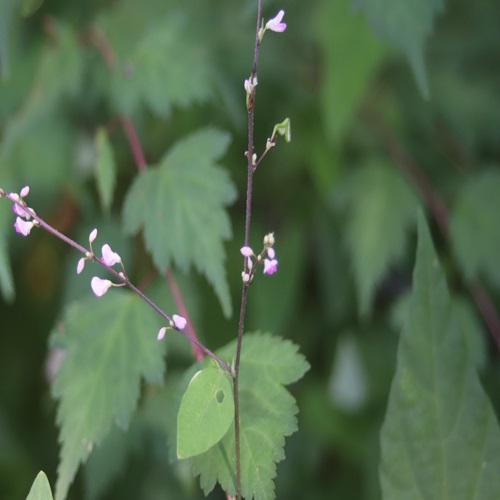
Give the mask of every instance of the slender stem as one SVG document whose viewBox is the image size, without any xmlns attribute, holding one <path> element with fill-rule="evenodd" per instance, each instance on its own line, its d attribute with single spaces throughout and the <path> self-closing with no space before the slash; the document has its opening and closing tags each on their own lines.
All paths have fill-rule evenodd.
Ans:
<svg viewBox="0 0 500 500">
<path fill-rule="evenodd" d="M 120 120 L 124 129 L 134 157 L 136 165 L 139 171 L 145 171 L 147 168 L 147 164 L 143 150 L 142 146 L 137 133 L 132 121 L 128 117 L 122 116 Z"/>
<path fill-rule="evenodd" d="M 95 261 L 103 267 L 126 286 L 134 292 L 159 314 L 170 324 L 172 320 L 168 314 L 167 314 L 129 280 L 125 273 L 121 273 L 106 264 L 92 252 L 77 243 L 47 223 L 34 212 L 31 208 L 26 206 L 24 202 L 18 200 L 0 188 L 0 197 L 5 197 L 29 214 L 31 218 L 35 220 L 38 226 L 55 236 L 85 255 L 87 259 Z M 189 332 L 182 331 L 175 327 L 172 327 L 189 340 L 195 346 L 222 366 L 230 373 L 232 373 L 232 369 L 230 365 L 222 360 L 215 354 L 203 345 L 197 338 L 192 336 Z"/>
<path fill-rule="evenodd" d="M 237 343 L 234 370 L 234 379 L 233 383 L 234 393 L 235 417 L 235 454 L 236 476 L 236 500 L 242 499 L 241 478 L 240 413 L 239 396 L 239 374 L 244 326 L 247 302 L 248 288 L 248 284 L 243 282 L 238 331 Z M 249 99 L 248 108 L 248 137 L 247 160 L 247 183 L 244 245 L 248 247 L 250 238 L 250 229 L 252 202 L 253 176 L 255 169 L 253 162 L 254 140 L 254 122 L 255 86 Z M 258 62 L 259 50 L 260 46 L 259 33 L 261 22 L 262 0 L 258 0 L 258 4 L 256 28 L 254 55 L 251 77 L 251 81 L 257 81 Z M 244 258 L 244 269 L 247 270 L 247 260 Z"/>
</svg>

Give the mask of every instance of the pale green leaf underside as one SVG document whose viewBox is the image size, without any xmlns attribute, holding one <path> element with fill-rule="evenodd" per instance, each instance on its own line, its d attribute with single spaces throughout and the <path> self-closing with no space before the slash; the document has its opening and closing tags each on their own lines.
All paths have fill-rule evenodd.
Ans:
<svg viewBox="0 0 500 500">
<path fill-rule="evenodd" d="M 156 335 L 161 323 L 150 308 L 137 296 L 126 290 L 110 290 L 106 296 L 99 299 L 93 298 L 75 304 L 69 308 L 64 321 L 65 329 L 64 334 L 58 341 L 63 343 L 66 354 L 53 386 L 54 395 L 59 401 L 57 419 L 60 429 L 61 450 L 55 499 L 64 499 L 80 463 L 86 460 L 94 445 L 99 443 L 109 431 L 113 422 L 122 427 L 127 427 L 139 395 L 142 376 L 150 382 L 160 384 L 163 378 L 164 366 L 164 344 L 156 341 Z"/>
<path fill-rule="evenodd" d="M 284 450 L 285 438 L 297 430 L 296 412 L 298 411 L 294 397 L 283 387 L 300 379 L 308 369 L 309 365 L 303 356 L 297 353 L 297 346 L 288 341 L 266 334 L 245 334 L 242 349 L 240 379 L 240 416 L 242 479 L 242 490 L 244 498 L 260 500 L 275 498 L 273 479 L 276 475 L 276 463 L 284 459 Z M 235 492 L 235 478 L 234 423 L 221 441 L 206 452 L 192 459 L 193 473 L 200 475 L 200 484 L 206 495 L 219 482 L 223 490 L 234 496 Z M 235 355 L 235 342 L 233 342 L 217 353 L 222 359 L 233 360 Z"/>
<path fill-rule="evenodd" d="M 123 214 L 125 230 L 133 234 L 143 229 L 146 246 L 151 252 L 154 262 L 162 274 L 173 263 L 185 272 L 192 265 L 206 277 L 215 290 L 226 316 L 231 315 L 231 303 L 224 265 L 226 256 L 223 242 L 231 237 L 231 226 L 226 207 L 235 200 L 236 193 L 235 188 L 228 175 L 216 162 L 225 152 L 229 143 L 229 135 L 213 129 L 205 129 L 192 134 L 172 147 L 157 167 L 152 167 L 137 177 L 126 198 Z"/>
<path fill-rule="evenodd" d="M 467 350 L 466 344 L 449 297 L 444 277 L 435 253 L 425 221 L 421 214 L 419 221 L 419 236 L 413 288 L 410 304 L 398 351 L 397 367 L 390 392 L 387 414 L 381 432 L 381 457 L 380 474 L 383 498 L 387 500 L 415 499 L 422 500 L 488 500 L 500 497 L 500 432 L 494 412 L 480 384 Z"/>
<path fill-rule="evenodd" d="M 375 289 L 384 275 L 405 253 L 407 233 L 414 223 L 418 204 L 415 194 L 397 171 L 390 166 L 383 163 L 375 163 L 360 170 L 353 175 L 346 184 L 340 187 L 341 195 L 345 198 L 348 208 L 348 224 L 345 236 L 348 249 L 352 262 L 359 305 L 360 315 L 370 314 Z"/>
<path fill-rule="evenodd" d="M 96 167 L 96 176 L 97 186 L 102 206 L 103 206 L 104 210 L 109 212 L 112 203 L 114 190 L 116 182 L 116 166 L 112 148 L 106 130 L 103 128 L 99 128 L 96 137 L 97 162 Z"/>
<path fill-rule="evenodd" d="M 465 184 L 458 198 L 452 214 L 450 229 L 454 251 L 468 279 L 478 278 L 480 274 L 500 289 L 500 268 L 499 264 L 500 248 L 500 226 L 498 216 L 500 212 L 500 174 L 497 170 L 489 169 L 476 178 Z"/>
<path fill-rule="evenodd" d="M 228 375 L 219 368 L 210 365 L 194 375 L 182 399 L 177 420 L 177 458 L 188 458 L 205 452 L 219 441 L 226 433 L 234 419 L 234 402 L 232 386 Z"/>
<path fill-rule="evenodd" d="M 356 8 L 363 8 L 369 23 L 377 35 L 389 41 L 394 47 L 403 51 L 408 59 L 413 71 L 419 88 L 424 97 L 428 98 L 430 94 L 424 60 L 424 51 L 426 39 L 432 32 L 435 16 L 443 10 L 444 0 L 351 0 L 351 4 Z"/>
<path fill-rule="evenodd" d="M 34 481 L 31 489 L 26 499 L 27 500 L 53 500 L 51 489 L 46 474 L 42 471 L 40 471 Z"/>
</svg>

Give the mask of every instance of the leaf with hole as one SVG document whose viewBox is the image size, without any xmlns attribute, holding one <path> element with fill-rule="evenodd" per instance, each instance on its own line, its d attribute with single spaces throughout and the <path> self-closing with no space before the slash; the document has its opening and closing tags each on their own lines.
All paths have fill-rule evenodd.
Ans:
<svg viewBox="0 0 500 500">
<path fill-rule="evenodd" d="M 227 374 L 217 367 L 210 366 L 194 374 L 182 399 L 178 415 L 177 458 L 186 458 L 204 453 L 222 439 L 227 432 L 234 418 L 234 402 L 232 385 Z"/>
</svg>

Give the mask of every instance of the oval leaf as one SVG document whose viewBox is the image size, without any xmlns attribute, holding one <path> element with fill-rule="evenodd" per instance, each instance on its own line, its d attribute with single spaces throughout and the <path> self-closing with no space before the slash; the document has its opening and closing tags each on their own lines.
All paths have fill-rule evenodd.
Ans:
<svg viewBox="0 0 500 500">
<path fill-rule="evenodd" d="M 186 458 L 200 454 L 206 451 L 222 439 L 228 430 L 234 418 L 234 410 L 233 389 L 228 377 L 220 369 L 210 366 L 194 374 L 182 400 L 178 415 L 178 429 L 177 452 L 178 458 Z"/>
</svg>

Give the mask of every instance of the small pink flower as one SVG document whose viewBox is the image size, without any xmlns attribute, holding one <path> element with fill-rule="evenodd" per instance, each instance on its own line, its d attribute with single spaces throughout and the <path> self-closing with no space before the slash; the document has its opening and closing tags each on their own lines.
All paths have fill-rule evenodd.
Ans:
<svg viewBox="0 0 500 500">
<path fill-rule="evenodd" d="M 81 274 L 82 270 L 83 271 L 86 259 L 84 258 L 80 258 L 77 265 L 77 274 Z"/>
<path fill-rule="evenodd" d="M 163 339 L 167 330 L 167 327 L 162 327 L 159 331 L 157 336 L 157 340 L 159 340 L 159 341 Z"/>
<path fill-rule="evenodd" d="M 242 278 L 244 283 L 248 283 L 250 279 L 250 275 L 248 273 L 244 273 L 244 271 L 242 274 Z"/>
<path fill-rule="evenodd" d="M 97 235 L 97 229 L 93 229 L 90 234 L 89 237 L 89 243 L 91 243 L 96 239 Z"/>
<path fill-rule="evenodd" d="M 98 277 L 93 277 L 91 281 L 91 286 L 94 293 L 97 297 L 100 297 L 104 295 L 113 284 L 110 280 L 104 279 L 102 279 Z"/>
<path fill-rule="evenodd" d="M 184 317 L 174 314 L 172 317 L 173 322 L 176 328 L 180 330 L 183 330 L 185 327 L 187 323 L 187 321 Z"/>
<path fill-rule="evenodd" d="M 14 203 L 12 207 L 15 214 L 21 217 L 28 219 L 31 217 L 28 212 L 26 212 L 23 208 L 16 204 L 15 205 Z"/>
<path fill-rule="evenodd" d="M 19 217 L 17 217 L 14 227 L 17 233 L 21 234 L 25 236 L 29 235 L 32 228 L 33 228 L 34 224 L 33 222 L 29 222 L 24 220 Z"/>
<path fill-rule="evenodd" d="M 286 28 L 286 23 L 282 23 L 281 20 L 282 20 L 285 13 L 282 9 L 273 19 L 269 20 L 266 24 L 266 29 L 269 29 L 275 32 L 284 32 Z"/>
<path fill-rule="evenodd" d="M 26 187 L 23 187 L 20 193 L 21 198 L 22 198 L 26 197 L 29 193 L 30 189 L 29 186 L 24 186 Z"/>
<path fill-rule="evenodd" d="M 255 254 L 254 253 L 253 250 L 249 247 L 247 246 L 245 246 L 240 249 L 241 254 L 246 257 L 250 257 Z"/>
<path fill-rule="evenodd" d="M 277 267 L 278 261 L 275 259 L 270 260 L 265 258 L 264 263 L 264 274 L 272 275 L 273 274 L 277 271 Z"/>
<path fill-rule="evenodd" d="M 275 252 L 273 248 L 268 248 L 267 251 L 268 256 L 270 259 L 274 259 L 275 257 Z"/>
<path fill-rule="evenodd" d="M 106 265 L 111 267 L 112 266 L 116 264 L 121 262 L 121 258 L 118 253 L 113 252 L 108 244 L 104 244 L 102 248 L 102 260 Z"/>
</svg>

